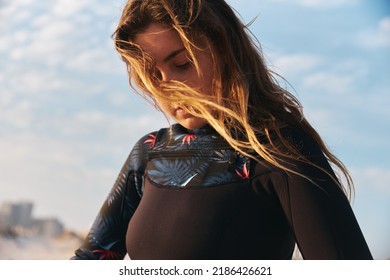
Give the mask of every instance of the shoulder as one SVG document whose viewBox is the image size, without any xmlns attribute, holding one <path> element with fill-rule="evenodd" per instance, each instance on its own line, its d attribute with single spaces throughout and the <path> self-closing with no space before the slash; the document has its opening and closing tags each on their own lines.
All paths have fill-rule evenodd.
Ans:
<svg viewBox="0 0 390 280">
<path fill-rule="evenodd" d="M 320 144 L 316 141 L 314 136 L 311 135 L 299 127 L 291 126 L 287 126 L 282 128 L 281 128 L 279 133 L 274 132 L 272 137 L 275 145 L 281 148 L 281 150 L 285 150 L 287 154 L 291 154 L 292 152 L 296 152 L 297 154 L 307 158 L 315 157 L 319 156 L 323 156 L 322 150 Z"/>
<path fill-rule="evenodd" d="M 283 160 L 286 167 L 302 175 L 310 177 L 316 177 L 320 178 L 324 176 L 329 177 L 335 177 L 334 172 L 327 158 L 324 153 L 322 145 L 324 145 L 321 139 L 317 140 L 318 135 L 312 135 L 301 128 L 297 127 L 286 127 L 280 130 L 283 139 L 278 141 L 284 141 L 283 146 L 286 147 L 286 156 Z"/>
<path fill-rule="evenodd" d="M 132 149 L 126 161 L 125 166 L 126 169 L 141 172 L 141 174 L 146 165 L 148 158 L 149 153 L 155 146 L 159 140 L 163 135 L 169 134 L 169 128 L 162 128 L 159 130 L 153 131 L 146 134 L 137 140 Z"/>
<path fill-rule="evenodd" d="M 334 190 L 340 190 L 337 178 L 330 164 L 321 147 L 321 144 L 316 141 L 315 137 L 298 127 L 284 127 L 277 133 L 275 132 L 271 134 L 272 145 L 276 151 L 274 154 L 280 166 L 277 167 L 263 160 L 255 163 L 255 167 L 256 180 L 262 182 L 261 185 L 266 186 L 277 191 L 280 196 L 284 197 L 287 192 L 300 190 L 310 192 L 313 190 L 320 191 L 327 193 Z"/>
<path fill-rule="evenodd" d="M 274 155 L 277 162 L 289 170 L 293 170 L 298 173 L 302 174 L 303 173 L 312 172 L 313 168 L 318 169 L 318 167 L 323 170 L 327 170 L 327 172 L 332 172 L 327 157 L 325 156 L 320 143 L 319 144 L 315 137 L 301 128 L 296 126 L 286 126 L 277 131 L 270 131 L 269 136 L 261 136 L 260 140 L 270 151 Z M 263 166 L 268 166 L 263 172 L 268 172 L 271 170 L 281 170 L 269 163 L 266 163 L 265 160 L 260 160 L 263 162 Z"/>
<path fill-rule="evenodd" d="M 161 145 L 162 142 L 166 142 L 171 136 L 172 127 L 167 127 L 166 128 L 162 128 L 158 130 L 147 133 L 138 140 L 133 148 L 133 150 L 141 150 L 146 153 L 151 150 L 157 145 Z"/>
<path fill-rule="evenodd" d="M 170 135 L 171 128 L 169 127 L 165 127 L 167 128 L 162 128 L 158 130 L 150 132 L 144 135 L 140 138 L 138 140 L 134 146 L 133 149 L 142 150 L 146 151 L 151 149 L 160 141 L 162 141 L 162 138 L 165 138 Z"/>
</svg>

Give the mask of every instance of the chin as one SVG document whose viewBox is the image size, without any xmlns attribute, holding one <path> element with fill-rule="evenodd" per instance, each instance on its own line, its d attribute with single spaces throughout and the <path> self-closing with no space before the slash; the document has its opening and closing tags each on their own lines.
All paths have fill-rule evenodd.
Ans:
<svg viewBox="0 0 390 280">
<path fill-rule="evenodd" d="M 193 130 L 199 129 L 203 127 L 208 124 L 206 120 L 198 118 L 187 118 L 189 119 L 181 120 L 177 120 L 179 124 L 186 128 L 186 129 Z"/>
</svg>

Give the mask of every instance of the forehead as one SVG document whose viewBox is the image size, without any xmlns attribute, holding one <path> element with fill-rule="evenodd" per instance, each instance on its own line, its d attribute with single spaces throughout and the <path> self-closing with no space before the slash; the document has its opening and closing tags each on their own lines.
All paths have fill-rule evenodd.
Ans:
<svg viewBox="0 0 390 280">
<path fill-rule="evenodd" d="M 149 53 L 157 60 L 162 60 L 173 51 L 183 48 L 183 43 L 179 35 L 175 30 L 171 28 L 158 23 L 151 23 L 144 31 L 136 35 L 134 41 L 137 44 L 145 51 Z"/>
</svg>

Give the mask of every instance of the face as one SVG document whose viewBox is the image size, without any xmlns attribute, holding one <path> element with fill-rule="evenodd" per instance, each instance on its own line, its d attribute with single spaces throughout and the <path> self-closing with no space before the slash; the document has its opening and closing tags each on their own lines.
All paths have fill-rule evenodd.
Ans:
<svg viewBox="0 0 390 280">
<path fill-rule="evenodd" d="M 194 53 L 199 65 L 201 76 L 199 76 L 195 68 L 189 58 L 179 35 L 176 31 L 161 24 L 156 23 L 152 23 L 141 33 L 136 36 L 134 41 L 145 51 L 151 55 L 154 59 L 156 68 L 162 81 L 169 81 L 174 80 L 185 83 L 187 85 L 208 94 L 212 94 L 213 70 L 212 60 L 209 53 L 197 51 Z M 191 115 L 178 103 L 167 103 L 161 100 L 156 100 L 163 111 L 181 125 L 191 130 L 200 128 L 208 123 L 205 119 Z"/>
</svg>

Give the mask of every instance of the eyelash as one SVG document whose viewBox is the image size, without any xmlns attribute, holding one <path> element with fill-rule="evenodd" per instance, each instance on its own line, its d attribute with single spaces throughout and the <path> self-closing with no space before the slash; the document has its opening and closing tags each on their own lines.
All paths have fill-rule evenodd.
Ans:
<svg viewBox="0 0 390 280">
<path fill-rule="evenodd" d="M 181 70 L 186 70 L 191 66 L 191 62 L 187 61 L 189 62 L 183 63 L 185 64 L 176 65 L 176 69 L 177 68 Z"/>
</svg>

